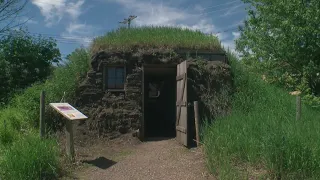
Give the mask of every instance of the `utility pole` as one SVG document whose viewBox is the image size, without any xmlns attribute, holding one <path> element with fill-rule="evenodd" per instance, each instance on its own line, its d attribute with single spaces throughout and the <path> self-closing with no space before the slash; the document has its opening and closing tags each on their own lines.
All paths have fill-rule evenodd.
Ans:
<svg viewBox="0 0 320 180">
<path fill-rule="evenodd" d="M 130 28 L 131 22 L 133 19 L 137 18 L 137 16 L 131 15 L 130 14 L 129 18 L 125 18 L 124 21 L 118 23 L 124 24 L 128 24 L 128 30 Z"/>
</svg>

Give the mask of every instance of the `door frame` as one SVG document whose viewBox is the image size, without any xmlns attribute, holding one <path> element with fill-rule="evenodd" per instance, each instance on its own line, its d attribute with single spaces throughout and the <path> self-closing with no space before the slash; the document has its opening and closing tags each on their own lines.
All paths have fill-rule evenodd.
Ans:
<svg viewBox="0 0 320 180">
<path fill-rule="evenodd" d="M 140 119 L 139 136 L 140 141 L 144 141 L 147 139 L 146 134 L 146 129 L 145 131 L 146 126 L 145 111 L 145 93 L 149 93 L 147 92 L 145 92 L 145 70 L 150 68 L 177 68 L 177 63 L 173 63 L 171 64 L 142 64 L 141 67 L 141 109 L 142 115 Z"/>
<path fill-rule="evenodd" d="M 145 112 L 144 114 L 145 110 L 145 89 L 144 91 L 145 87 L 145 82 L 144 84 L 145 80 L 144 66 L 142 63 L 141 80 L 141 110 L 142 114 L 140 122 L 139 135 L 140 142 L 141 141 L 145 141 Z"/>
</svg>

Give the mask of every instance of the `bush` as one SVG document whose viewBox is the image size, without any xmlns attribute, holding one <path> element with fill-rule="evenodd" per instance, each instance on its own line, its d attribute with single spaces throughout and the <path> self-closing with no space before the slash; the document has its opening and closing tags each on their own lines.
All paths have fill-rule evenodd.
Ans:
<svg viewBox="0 0 320 180">
<path fill-rule="evenodd" d="M 320 178 L 320 140 L 320 132 L 318 129 L 320 126 L 320 119 L 319 112 L 313 110 L 304 105 L 302 107 L 302 117 L 300 121 L 295 121 L 295 97 L 291 96 L 286 92 L 273 86 L 269 85 L 257 76 L 246 71 L 240 63 L 233 57 L 232 64 L 232 70 L 234 75 L 235 93 L 233 96 L 232 114 L 226 117 L 220 118 L 213 124 L 207 124 L 203 133 L 203 138 L 208 159 L 208 165 L 212 172 L 218 175 L 222 179 L 240 179 L 245 178 L 249 174 L 258 174 L 252 172 L 252 168 L 258 168 L 260 175 L 267 175 L 272 178 L 293 179 Z"/>
<path fill-rule="evenodd" d="M 21 114 L 20 119 L 21 122 L 26 122 L 29 126 L 33 127 L 38 128 L 39 122 L 39 102 L 40 94 L 42 90 L 46 91 L 46 103 L 47 105 L 52 102 L 59 102 L 63 96 L 66 91 L 66 95 L 65 97 L 66 101 L 72 103 L 74 99 L 77 86 L 78 86 L 81 80 L 85 75 L 89 68 L 89 55 L 85 49 L 76 49 L 69 57 L 69 59 L 64 66 L 58 67 L 54 70 L 53 75 L 44 83 L 34 83 L 31 87 L 26 89 L 23 93 L 16 95 L 9 104 L 7 111 L 12 111 L 15 109 L 19 109 L 19 114 Z M 49 115 L 47 119 L 53 119 Z M 0 120 L 4 119 L 0 115 Z M 49 110 L 50 106 L 45 109 Z M 12 116 L 12 113 L 9 114 Z"/>
<path fill-rule="evenodd" d="M 24 138 L 20 139 L 13 144 L 12 147 L 8 148 L 4 153 L 3 159 L 1 163 L 0 163 L 2 179 L 23 180 L 27 180 L 31 179 L 35 180 L 46 179 L 54 179 L 58 176 L 58 171 L 57 167 L 59 162 L 57 157 L 59 152 L 55 141 L 51 139 L 47 139 L 43 140 L 39 137 L 34 135 L 29 135 Z"/>
</svg>

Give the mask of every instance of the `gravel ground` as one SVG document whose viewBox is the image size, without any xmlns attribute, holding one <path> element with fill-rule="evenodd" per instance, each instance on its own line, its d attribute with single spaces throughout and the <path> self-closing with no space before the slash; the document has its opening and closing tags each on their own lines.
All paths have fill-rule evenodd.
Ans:
<svg viewBox="0 0 320 180">
<path fill-rule="evenodd" d="M 110 156 L 110 152 L 102 151 L 100 144 L 99 148 L 94 148 L 90 151 L 92 155 L 90 158 L 95 157 L 96 161 L 90 161 L 88 165 L 82 167 L 74 172 L 74 179 L 95 180 L 153 180 L 151 179 L 160 180 L 196 180 L 215 179 L 206 171 L 203 154 L 200 148 L 188 149 L 179 144 L 174 139 L 151 141 L 137 144 L 137 145 L 129 147 L 123 147 L 121 151 Z M 112 149 L 107 146 L 105 149 Z"/>
</svg>

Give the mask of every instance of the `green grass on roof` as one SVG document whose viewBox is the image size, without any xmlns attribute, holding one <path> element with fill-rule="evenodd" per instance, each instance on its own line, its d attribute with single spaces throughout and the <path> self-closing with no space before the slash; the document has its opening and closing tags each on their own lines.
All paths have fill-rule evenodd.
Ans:
<svg viewBox="0 0 320 180">
<path fill-rule="evenodd" d="M 121 28 L 117 30 L 109 32 L 106 35 L 95 38 L 91 46 L 91 50 L 93 53 L 102 50 L 128 50 L 133 47 L 146 48 L 161 48 L 184 49 L 196 49 L 217 51 L 221 51 L 221 45 L 217 37 L 207 35 L 199 31 L 194 31 L 189 29 L 173 27 L 140 27 L 138 28 Z"/>
</svg>

